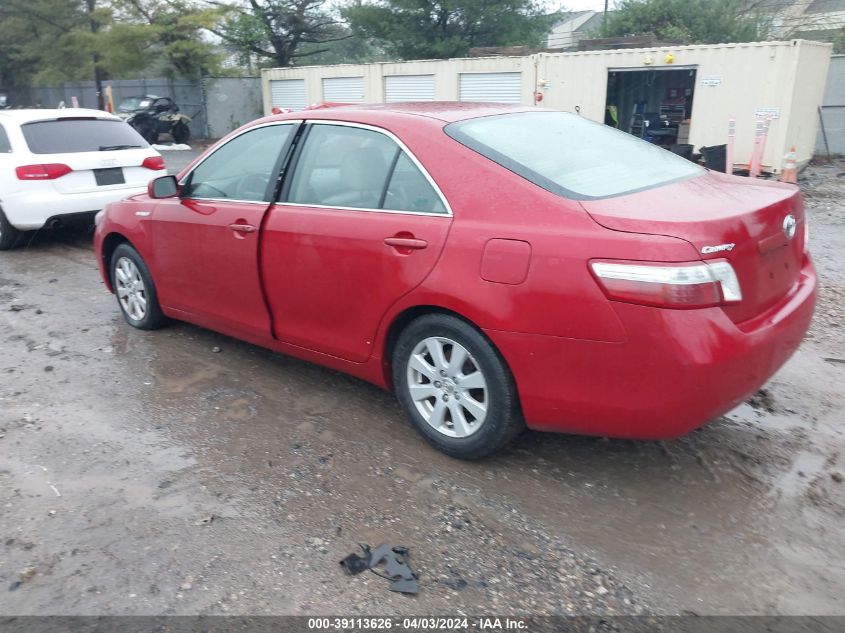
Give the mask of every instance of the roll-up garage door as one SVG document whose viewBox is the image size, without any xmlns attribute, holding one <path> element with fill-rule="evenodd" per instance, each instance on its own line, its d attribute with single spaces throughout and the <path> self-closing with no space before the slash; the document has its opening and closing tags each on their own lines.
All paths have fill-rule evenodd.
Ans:
<svg viewBox="0 0 845 633">
<path fill-rule="evenodd" d="M 270 80 L 271 101 L 273 106 L 285 109 L 300 110 L 306 108 L 305 83 L 305 79 L 287 79 L 285 80 Z"/>
<path fill-rule="evenodd" d="M 521 103 L 521 72 L 485 72 L 483 73 L 461 73 L 459 77 L 459 101 L 513 103 Z"/>
<path fill-rule="evenodd" d="M 323 78 L 323 97 L 325 102 L 352 103 L 359 103 L 364 101 L 364 84 L 363 77 L 333 77 L 331 78 Z"/>
<path fill-rule="evenodd" d="M 407 101 L 434 101 L 434 96 L 435 86 L 434 75 L 390 75 L 384 77 L 384 84 L 385 102 L 389 103 Z"/>
</svg>

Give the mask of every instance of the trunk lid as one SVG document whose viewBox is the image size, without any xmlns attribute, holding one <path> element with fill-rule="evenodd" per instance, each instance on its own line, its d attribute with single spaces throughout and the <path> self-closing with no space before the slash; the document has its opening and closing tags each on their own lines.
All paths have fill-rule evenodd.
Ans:
<svg viewBox="0 0 845 633">
<path fill-rule="evenodd" d="M 56 155 L 43 155 L 39 158 L 44 162 L 54 162 L 68 165 L 74 171 L 52 181 L 57 192 L 71 194 L 145 186 L 154 175 L 165 175 L 165 171 L 152 170 L 142 166 L 144 159 L 157 155 L 155 151 L 148 147 L 122 150 L 71 153 Z M 117 180 L 122 178 L 123 182 L 114 182 L 101 176 L 101 182 L 110 184 L 99 184 L 97 178 L 97 172 L 101 170 L 115 170 L 120 169 L 121 173 Z"/>
<path fill-rule="evenodd" d="M 702 260 L 726 259 L 731 263 L 739 279 L 743 297 L 741 302 L 723 308 L 733 322 L 742 322 L 759 314 L 772 306 L 788 292 L 797 279 L 803 260 L 805 233 L 805 216 L 801 194 L 797 187 L 780 183 L 728 176 L 714 171 L 702 176 L 623 196 L 580 202 L 596 222 L 609 229 L 633 233 L 666 235 L 683 239 L 693 245 Z M 794 235 L 789 239 L 785 230 L 785 219 L 791 215 L 795 221 Z"/>
</svg>

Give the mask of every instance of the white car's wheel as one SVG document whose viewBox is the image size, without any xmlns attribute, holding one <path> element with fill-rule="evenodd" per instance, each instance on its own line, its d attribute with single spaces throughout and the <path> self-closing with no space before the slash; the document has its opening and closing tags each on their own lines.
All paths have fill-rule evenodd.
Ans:
<svg viewBox="0 0 845 633">
<path fill-rule="evenodd" d="M 11 225 L 2 210 L 0 208 L 0 250 L 8 250 L 15 247 L 20 243 L 22 234 L 20 231 Z"/>
</svg>

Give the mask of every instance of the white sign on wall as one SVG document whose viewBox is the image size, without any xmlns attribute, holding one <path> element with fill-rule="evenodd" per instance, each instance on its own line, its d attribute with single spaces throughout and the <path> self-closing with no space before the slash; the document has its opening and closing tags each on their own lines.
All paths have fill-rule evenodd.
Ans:
<svg viewBox="0 0 845 633">
<path fill-rule="evenodd" d="M 722 77 L 717 75 L 707 75 L 702 77 L 701 84 L 707 86 L 719 86 L 722 82 Z"/>
<path fill-rule="evenodd" d="M 764 118 L 779 119 L 779 108 L 757 108 L 754 113 L 756 118 Z"/>
</svg>

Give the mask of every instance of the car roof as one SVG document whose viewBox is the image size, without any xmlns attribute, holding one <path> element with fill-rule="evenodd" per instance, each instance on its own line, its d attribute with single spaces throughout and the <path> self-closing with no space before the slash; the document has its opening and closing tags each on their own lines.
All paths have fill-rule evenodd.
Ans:
<svg viewBox="0 0 845 633">
<path fill-rule="evenodd" d="M 292 112 L 273 118 L 296 118 L 319 119 L 341 118 L 348 121 L 372 122 L 373 118 L 379 114 L 424 117 L 449 123 L 462 120 L 494 115 L 539 110 L 536 107 L 496 103 L 433 101 L 435 102 L 410 102 L 383 104 L 329 104 L 313 106 L 309 109 Z"/>
<path fill-rule="evenodd" d="M 65 118 L 96 118 L 112 120 L 120 120 L 119 118 L 107 112 L 100 110 L 81 108 L 41 109 L 32 108 L 30 109 L 22 109 L 0 110 L 0 120 L 13 123 L 22 124 L 37 121 L 62 119 Z"/>
<path fill-rule="evenodd" d="M 344 107 L 372 112 L 379 111 L 430 117 L 449 122 L 498 114 L 523 111 L 533 109 L 525 106 L 496 103 L 433 101 L 435 102 L 409 102 L 385 104 L 370 104 Z"/>
</svg>

